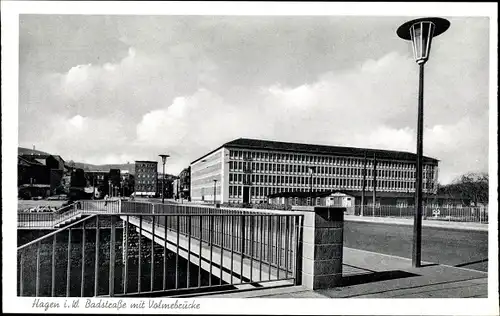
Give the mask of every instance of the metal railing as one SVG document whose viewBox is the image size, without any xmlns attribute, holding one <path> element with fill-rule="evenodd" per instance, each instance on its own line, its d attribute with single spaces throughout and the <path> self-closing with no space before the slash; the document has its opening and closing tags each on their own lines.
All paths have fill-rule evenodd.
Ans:
<svg viewBox="0 0 500 316">
<path fill-rule="evenodd" d="M 467 222 L 488 223 L 488 207 L 446 207 L 424 206 L 423 211 L 423 218 L 430 220 L 451 221 L 458 222 Z M 354 206 L 354 215 L 361 215 L 371 217 L 384 217 L 407 218 L 413 218 L 415 211 L 415 206 L 396 206 L 382 205 L 374 207 L 371 205 L 364 206 L 363 211 L 361 206 Z"/>
<path fill-rule="evenodd" d="M 120 212 L 120 203 L 118 200 L 106 201 L 82 200 L 60 208 L 54 212 L 50 213 L 45 213 L 41 212 L 37 213 L 22 212 L 18 212 L 18 228 L 57 228 L 57 226 L 67 221 L 74 219 L 80 215 L 109 213 L 110 214 L 116 214 Z"/>
<path fill-rule="evenodd" d="M 177 295 L 182 291 L 227 290 L 237 285 L 278 281 L 287 281 L 295 285 L 300 277 L 297 267 L 298 248 L 303 216 L 291 213 L 246 212 L 239 210 L 223 210 L 205 207 L 161 206 L 135 202 L 122 202 L 122 211 L 119 215 L 110 213 L 92 214 L 67 226 L 26 244 L 18 248 L 18 296 L 92 296 Z M 117 235 L 116 229 L 121 229 L 122 233 Z M 135 212 L 129 211 L 134 206 Z"/>
</svg>

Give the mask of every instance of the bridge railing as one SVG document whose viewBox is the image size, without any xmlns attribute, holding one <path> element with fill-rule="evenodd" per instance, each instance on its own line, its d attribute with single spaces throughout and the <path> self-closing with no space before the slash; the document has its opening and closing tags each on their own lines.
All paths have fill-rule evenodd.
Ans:
<svg viewBox="0 0 500 316">
<path fill-rule="evenodd" d="M 43 228 L 41 227 L 53 228 L 56 214 L 52 212 L 48 213 L 36 212 L 18 212 L 17 221 L 18 219 L 18 227 L 27 228 Z"/>
<path fill-rule="evenodd" d="M 300 274 L 296 270 L 300 232 L 303 216 L 291 213 L 282 215 L 250 212 L 242 214 L 237 210 L 233 213 L 207 208 L 171 208 L 154 206 L 150 208 L 136 205 L 136 213 L 123 212 L 119 214 L 105 213 L 92 214 L 88 216 L 18 248 L 18 296 L 107 296 L 157 294 L 168 296 L 177 295 L 183 290 L 230 289 L 239 284 L 260 283 L 286 280 L 295 284 Z M 85 211 L 86 204 L 82 203 L 71 211 Z M 179 251 L 187 252 L 187 258 L 180 256 Z M 138 224 L 134 227 L 130 221 L 133 217 Z M 176 251 L 172 251 L 171 244 L 177 244 Z M 120 226 L 121 219 L 125 219 L 124 225 Z"/>
<path fill-rule="evenodd" d="M 285 250 L 286 231 L 290 229 L 288 221 L 298 214 L 290 211 L 235 208 L 216 208 L 212 206 L 191 206 L 179 204 L 149 204 L 138 202 L 122 202 L 122 211 L 132 210 L 145 214 L 185 214 L 190 216 L 180 216 L 179 223 L 175 222 L 173 217 L 167 217 L 167 228 L 175 231 L 179 230 L 181 234 L 188 234 L 192 237 L 198 239 L 201 235 L 203 241 L 209 241 L 213 232 L 212 245 L 228 250 L 228 245 L 233 241 L 235 251 L 249 257 L 278 266 L 287 259 L 287 263 L 292 261 L 293 255 L 291 247 Z M 265 233 L 273 229 L 277 230 L 277 234 L 270 237 Z M 144 220 L 151 222 L 153 217 L 143 216 Z M 156 225 L 164 226 L 165 222 L 156 222 Z M 277 251 L 281 244 L 283 253 Z M 234 233 L 230 230 L 234 225 Z M 271 244 L 276 240 L 276 245 Z"/>
<path fill-rule="evenodd" d="M 53 212 L 18 212 L 18 227 L 27 228 L 54 228 L 54 224 L 55 225 L 69 215 L 74 214 L 77 207 L 77 203 L 73 203 L 62 207 Z"/>
<path fill-rule="evenodd" d="M 469 222 L 488 223 L 488 207 L 447 207 L 425 206 L 423 209 L 423 217 L 430 220 L 450 221 L 459 222 Z M 374 207 L 370 205 L 362 207 L 358 205 L 354 207 L 354 215 L 361 215 L 371 217 L 385 217 L 408 218 L 412 218 L 415 213 L 415 206 L 409 206 L 378 205 Z"/>
<path fill-rule="evenodd" d="M 118 200 L 103 201 L 89 200 L 80 200 L 62 207 L 53 212 L 18 212 L 18 228 L 53 228 L 57 225 L 80 214 L 101 214 L 105 213 L 110 214 L 116 214 L 120 213 L 120 201 Z"/>
</svg>

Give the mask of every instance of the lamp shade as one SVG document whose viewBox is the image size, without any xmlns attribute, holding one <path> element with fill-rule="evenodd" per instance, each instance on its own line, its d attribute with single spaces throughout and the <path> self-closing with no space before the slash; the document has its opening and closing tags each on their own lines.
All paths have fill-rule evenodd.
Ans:
<svg viewBox="0 0 500 316">
<path fill-rule="evenodd" d="M 171 156 L 167 155 L 168 154 L 162 154 L 160 155 L 159 155 L 162 159 L 163 164 L 165 164 L 167 158 Z"/>
<path fill-rule="evenodd" d="M 449 28 L 450 24 L 448 20 L 441 18 L 422 18 L 406 22 L 397 29 L 398 36 L 406 40 L 411 40 L 415 61 L 419 64 L 425 63 L 429 58 L 432 40 L 432 38 L 441 34 Z"/>
</svg>

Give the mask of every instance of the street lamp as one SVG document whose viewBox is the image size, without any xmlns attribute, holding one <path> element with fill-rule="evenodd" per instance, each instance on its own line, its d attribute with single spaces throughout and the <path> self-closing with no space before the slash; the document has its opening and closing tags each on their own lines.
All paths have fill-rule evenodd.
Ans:
<svg viewBox="0 0 500 316">
<path fill-rule="evenodd" d="M 93 196 L 92 194 L 92 200 L 94 200 L 95 196 L 95 173 L 92 173 L 93 189 L 93 194 L 92 192 Z"/>
<path fill-rule="evenodd" d="M 308 170 L 309 171 L 310 179 L 310 191 L 309 189 L 310 201 L 311 205 L 313 205 L 312 198 L 312 193 L 313 181 L 312 183 L 313 178 L 313 174 L 315 170 L 315 168 L 314 166 L 310 166 Z"/>
<path fill-rule="evenodd" d="M 217 181 L 216 179 L 212 180 L 214 181 L 214 198 L 213 196 L 214 202 L 214 206 L 216 206 L 216 185 Z"/>
<path fill-rule="evenodd" d="M 431 17 L 429 18 L 422 18 L 409 21 L 401 25 L 397 30 L 397 35 L 402 39 L 411 41 L 415 60 L 419 67 L 419 84 L 418 107 L 417 136 L 417 152 L 415 196 L 414 235 L 413 241 L 412 262 L 413 267 L 421 267 L 421 241 L 422 219 L 422 175 L 423 153 L 423 99 L 424 77 L 424 65 L 429 57 L 432 39 L 446 31 L 450 25 L 449 21 L 442 18 Z"/>
<path fill-rule="evenodd" d="M 164 202 L 164 198 L 165 192 L 164 188 L 165 182 L 165 164 L 168 157 L 171 157 L 167 154 L 161 154 L 159 155 L 162 159 L 163 167 L 162 187 L 162 205 Z"/>
</svg>

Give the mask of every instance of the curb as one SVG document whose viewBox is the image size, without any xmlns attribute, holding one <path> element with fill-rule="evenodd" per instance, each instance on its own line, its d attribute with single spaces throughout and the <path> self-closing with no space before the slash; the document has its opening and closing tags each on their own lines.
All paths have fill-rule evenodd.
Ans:
<svg viewBox="0 0 500 316">
<path fill-rule="evenodd" d="M 463 224 L 452 222 L 434 222 L 427 220 L 422 220 L 422 227 L 429 227 L 460 230 L 461 230 L 488 232 L 488 224 L 476 224 L 483 226 L 479 226 L 467 224 Z M 375 218 L 354 216 L 350 215 L 346 215 L 343 220 L 347 221 L 366 222 L 393 225 L 398 225 L 413 226 L 413 220 L 407 220 L 388 218 Z"/>
</svg>

